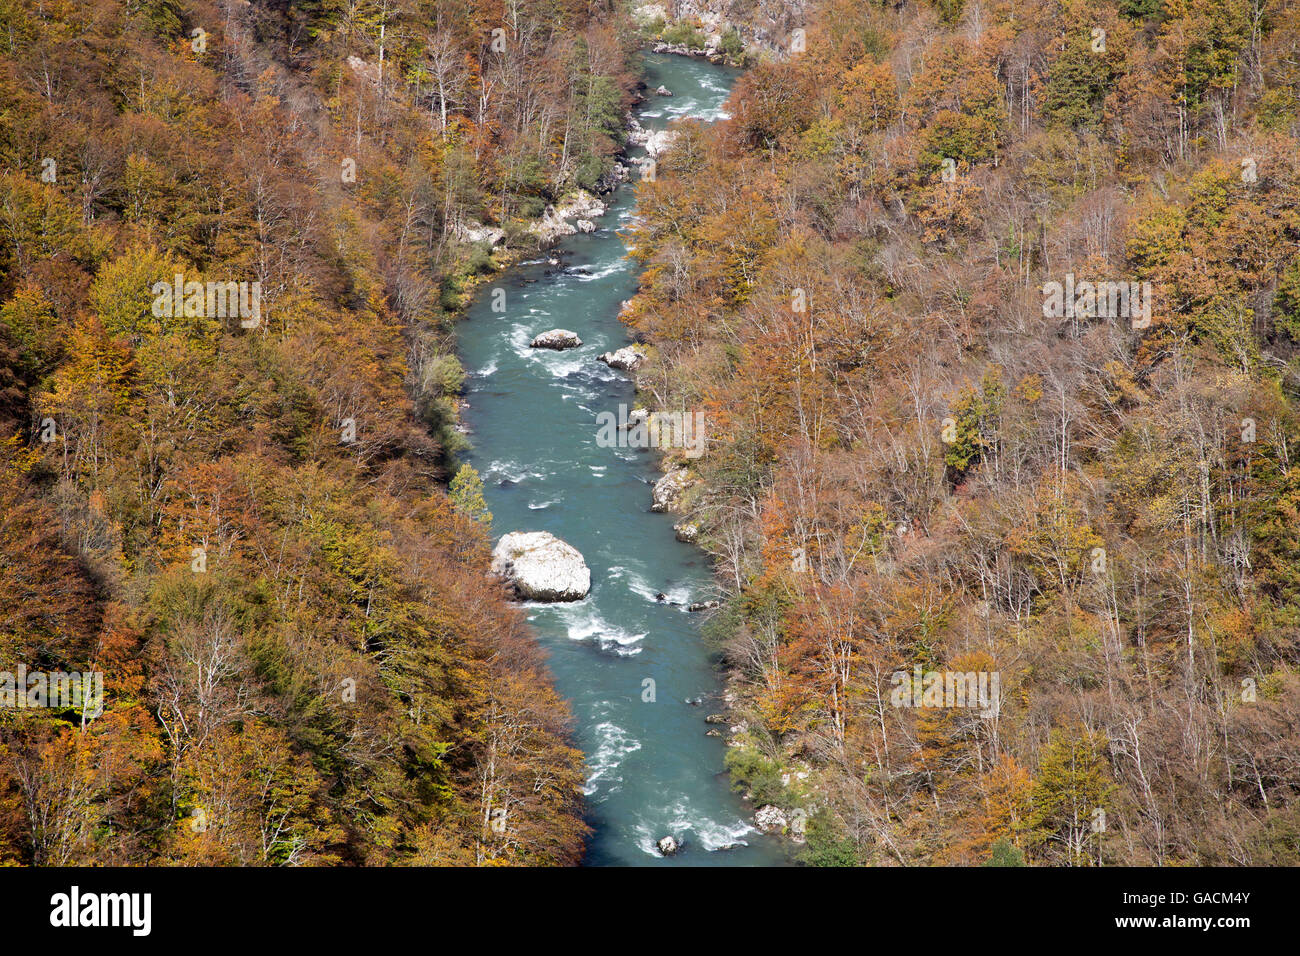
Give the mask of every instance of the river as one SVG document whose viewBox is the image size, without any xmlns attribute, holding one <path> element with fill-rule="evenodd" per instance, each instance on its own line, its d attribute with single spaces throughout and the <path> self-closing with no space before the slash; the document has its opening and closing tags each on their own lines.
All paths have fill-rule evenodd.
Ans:
<svg viewBox="0 0 1300 956">
<path fill-rule="evenodd" d="M 466 458 L 482 475 L 495 538 L 509 531 L 549 531 L 580 550 L 592 572 L 593 590 L 585 601 L 557 605 L 527 604 L 527 615 L 548 656 L 557 687 L 574 709 L 576 742 L 587 755 L 588 865 L 771 865 L 785 860 L 779 841 L 756 833 L 724 770 L 725 741 L 706 735 L 705 715 L 720 710 L 720 675 L 699 631 L 701 615 L 686 612 L 686 604 L 709 597 L 712 579 L 706 554 L 675 539 L 672 516 L 649 511 L 658 452 L 597 446 L 597 414 L 634 404 L 631 377 L 596 362 L 597 355 L 627 344 L 627 330 L 617 319 L 621 303 L 636 292 L 637 268 L 618 234 L 635 212 L 635 190 L 627 185 L 614 194 L 596 232 L 569 237 L 537 260 L 518 264 L 482 287 L 458 330 L 461 359 L 469 375 L 463 420 L 474 446 Z M 664 84 L 674 97 L 650 96 L 637 111 L 642 126 L 660 130 L 678 116 L 718 119 L 736 72 L 695 59 L 646 53 L 646 80 L 651 91 Z M 585 344 L 564 353 L 528 348 L 535 334 L 557 327 L 575 331 Z M 671 834 L 684 844 L 680 853 L 665 859 L 654 849 L 658 838 Z M 505 290 L 505 313 L 493 312 L 494 289 Z"/>
</svg>

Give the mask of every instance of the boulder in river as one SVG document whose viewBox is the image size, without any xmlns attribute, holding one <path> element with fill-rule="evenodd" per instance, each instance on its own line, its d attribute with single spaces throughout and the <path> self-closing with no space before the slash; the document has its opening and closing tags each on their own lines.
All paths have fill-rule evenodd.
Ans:
<svg viewBox="0 0 1300 956">
<path fill-rule="evenodd" d="M 535 336 L 529 347 L 556 350 L 564 350 L 578 347 L 582 345 L 582 341 L 576 333 L 563 329 L 554 329 Z"/>
<path fill-rule="evenodd" d="M 658 850 L 661 855 L 667 857 L 676 854 L 680 848 L 678 841 L 670 834 L 659 839 L 656 845 Z"/>
<path fill-rule="evenodd" d="M 585 219 L 578 219 L 576 222 L 576 226 L 579 232 L 586 233 L 590 233 L 595 231 L 596 227 L 592 221 Z"/>
<path fill-rule="evenodd" d="M 655 91 L 656 95 L 664 97 L 671 97 L 675 94 L 664 85 L 660 85 Z"/>
<path fill-rule="evenodd" d="M 693 543 L 698 540 L 699 532 L 699 527 L 696 523 L 688 521 L 681 521 L 673 526 L 676 539 L 685 543 Z"/>
<path fill-rule="evenodd" d="M 634 371 L 640 368 L 646 357 L 644 352 L 634 346 L 625 346 L 614 351 L 601 354 L 597 360 L 615 369 L 627 371 Z"/>
<path fill-rule="evenodd" d="M 547 602 L 565 602 L 581 600 L 589 594 L 591 583 L 590 571 L 580 553 L 570 545 L 548 532 L 512 532 L 503 536 L 493 550 L 491 569 L 494 573 L 506 578 L 523 599 Z"/>
</svg>

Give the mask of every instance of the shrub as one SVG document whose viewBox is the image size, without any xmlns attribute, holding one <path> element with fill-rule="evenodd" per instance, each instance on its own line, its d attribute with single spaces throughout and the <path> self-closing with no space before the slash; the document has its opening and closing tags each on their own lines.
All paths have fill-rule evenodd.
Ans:
<svg viewBox="0 0 1300 956">
<path fill-rule="evenodd" d="M 745 44 L 737 28 L 731 27 L 721 35 L 718 48 L 721 53 L 732 58 L 741 58 L 745 51 Z"/>
<path fill-rule="evenodd" d="M 738 790 L 749 790 L 755 804 L 761 806 L 772 804 L 780 806 L 787 802 L 781 779 L 780 766 L 756 751 L 742 747 L 729 749 L 725 761 L 733 780 L 733 786 Z"/>
<path fill-rule="evenodd" d="M 991 848 L 991 857 L 981 865 L 987 867 L 1022 867 L 1026 866 L 1023 853 L 1018 849 L 1005 837 L 995 842 Z"/>
<path fill-rule="evenodd" d="M 451 354 L 434 356 L 425 363 L 422 378 L 422 388 L 426 392 L 441 396 L 460 393 L 464 385 L 466 374 L 457 357 Z"/>
<path fill-rule="evenodd" d="M 682 45 L 692 49 L 702 48 L 706 42 L 706 38 L 702 31 L 692 25 L 685 23 L 678 23 L 664 30 L 661 35 L 661 39 L 665 42 L 674 45 Z"/>
<path fill-rule="evenodd" d="M 820 867 L 848 867 L 861 865 L 856 844 L 851 838 L 840 834 L 830 815 L 823 810 L 808 820 L 805 847 L 799 855 L 799 861 L 805 865 Z"/>
</svg>

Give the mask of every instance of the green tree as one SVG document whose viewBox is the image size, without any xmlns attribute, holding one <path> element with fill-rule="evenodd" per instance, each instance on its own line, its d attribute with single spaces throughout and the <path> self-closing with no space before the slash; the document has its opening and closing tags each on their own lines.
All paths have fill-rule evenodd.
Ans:
<svg viewBox="0 0 1300 956">
<path fill-rule="evenodd" d="M 491 526 L 492 518 L 483 495 L 483 483 L 477 471 L 471 465 L 465 464 L 458 470 L 449 487 L 449 495 L 455 508 L 464 516 L 487 528 Z"/>
<path fill-rule="evenodd" d="M 985 867 L 1022 867 L 1026 866 L 1023 853 L 1012 844 L 1009 839 L 1003 838 L 995 842 L 991 848 L 990 858 L 981 865 Z"/>
<path fill-rule="evenodd" d="M 1100 125 L 1103 101 L 1113 82 L 1113 71 L 1110 59 L 1105 53 L 1093 50 L 1091 36 L 1077 31 L 1067 42 L 1065 49 L 1051 66 L 1044 96 L 1044 112 L 1051 122 L 1071 127 L 1095 127 Z"/>
<path fill-rule="evenodd" d="M 1089 836 L 1094 833 L 1099 840 L 1105 829 L 1105 816 L 1110 796 L 1118 788 L 1110 781 L 1105 737 L 1077 725 L 1053 730 L 1041 762 L 1033 790 L 1030 817 L 1030 840 L 1055 860 L 1061 859 L 1073 866 L 1086 863 Z"/>
</svg>

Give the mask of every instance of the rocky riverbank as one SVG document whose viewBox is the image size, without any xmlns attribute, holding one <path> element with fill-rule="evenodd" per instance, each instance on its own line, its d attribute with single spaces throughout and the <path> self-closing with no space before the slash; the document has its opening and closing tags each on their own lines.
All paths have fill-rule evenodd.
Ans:
<svg viewBox="0 0 1300 956">
<path fill-rule="evenodd" d="M 741 3 L 736 0 L 670 0 L 666 2 L 643 4 L 633 9 L 634 18 L 643 31 L 653 38 L 653 52 L 703 58 L 712 63 L 741 66 L 754 59 L 766 56 L 781 58 L 790 53 L 794 31 L 804 26 L 808 3 L 804 0 L 760 0 L 756 3 Z"/>
</svg>

